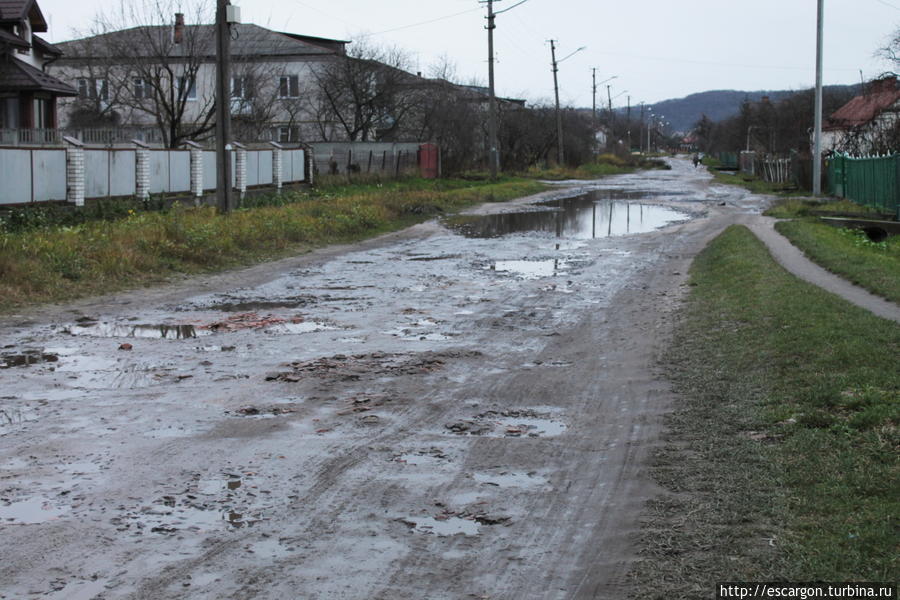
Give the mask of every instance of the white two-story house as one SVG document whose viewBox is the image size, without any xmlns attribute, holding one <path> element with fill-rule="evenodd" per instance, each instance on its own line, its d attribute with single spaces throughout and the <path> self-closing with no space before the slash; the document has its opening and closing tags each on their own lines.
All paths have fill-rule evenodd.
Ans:
<svg viewBox="0 0 900 600">
<path fill-rule="evenodd" d="M 135 27 L 57 44 L 65 56 L 52 65 L 53 73 L 77 89 L 79 95 L 60 104 L 60 121 L 67 127 L 112 127 L 140 129 L 161 134 L 160 143 L 174 147 L 186 140 L 207 138 L 214 130 L 215 66 L 215 33 L 213 24 L 187 25 L 182 14 L 176 14 L 172 25 Z M 322 123 L 317 119 L 310 89 L 314 72 L 322 63 L 345 55 L 346 41 L 278 32 L 251 24 L 233 24 L 231 45 L 232 65 L 231 98 L 232 127 L 236 139 L 269 139 L 286 142 L 317 138 Z"/>
</svg>

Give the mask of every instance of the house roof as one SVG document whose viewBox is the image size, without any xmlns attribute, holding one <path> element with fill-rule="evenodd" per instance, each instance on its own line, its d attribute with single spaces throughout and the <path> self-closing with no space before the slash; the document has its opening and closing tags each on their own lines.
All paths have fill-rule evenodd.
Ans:
<svg viewBox="0 0 900 600">
<path fill-rule="evenodd" d="M 67 60 L 114 57 L 142 57 L 151 58 L 163 54 L 176 57 L 193 55 L 212 58 L 215 54 L 215 25 L 185 25 L 183 42 L 177 45 L 173 41 L 173 25 L 160 26 L 143 26 L 121 30 L 57 44 Z M 338 47 L 343 48 L 344 41 L 281 33 L 252 24 L 234 24 L 232 28 L 231 52 L 235 56 L 277 56 L 332 55 L 339 52 Z"/>
<path fill-rule="evenodd" d="M 0 22 L 18 22 L 23 21 L 26 17 L 30 19 L 32 31 L 47 32 L 47 23 L 37 4 L 36 0 L 0 0 Z"/>
<path fill-rule="evenodd" d="M 62 51 L 55 45 L 50 43 L 36 35 L 32 34 L 32 43 L 34 47 L 46 55 L 47 54 L 55 56 L 59 56 L 62 55 Z"/>
<path fill-rule="evenodd" d="M 40 91 L 48 92 L 56 96 L 77 96 L 78 92 L 74 88 L 58 79 L 49 75 L 38 69 L 13 57 L 8 57 L 7 60 L 0 60 L 0 90 L 5 92 Z"/>
<path fill-rule="evenodd" d="M 900 99 L 900 91 L 896 87 L 896 79 L 891 78 L 872 83 L 872 88 L 869 93 L 857 96 L 852 99 L 836 111 L 829 117 L 828 122 L 824 129 L 829 130 L 850 128 L 870 122 L 883 112 L 896 104 Z"/>
<path fill-rule="evenodd" d="M 0 29 L 0 44 L 7 44 L 11 46 L 22 48 L 29 48 L 28 42 L 12 33 L 3 29 Z"/>
</svg>

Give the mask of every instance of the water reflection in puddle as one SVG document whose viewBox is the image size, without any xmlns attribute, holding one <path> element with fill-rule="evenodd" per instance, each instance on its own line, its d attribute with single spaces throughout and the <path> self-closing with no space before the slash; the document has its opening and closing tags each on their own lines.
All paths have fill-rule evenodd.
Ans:
<svg viewBox="0 0 900 600">
<path fill-rule="evenodd" d="M 546 260 L 519 260 L 497 261 L 490 266 L 492 271 L 513 273 L 528 278 L 533 278 L 550 277 L 558 274 L 565 263 L 557 259 L 550 259 Z"/>
<path fill-rule="evenodd" d="M 440 520 L 430 517 L 407 518 L 406 522 L 412 525 L 415 531 L 422 533 L 432 533 L 439 536 L 450 536 L 461 534 L 468 536 L 478 535 L 479 531 L 479 526 L 476 521 L 455 517 Z"/>
<path fill-rule="evenodd" d="M 628 194 L 596 191 L 583 196 L 538 204 L 545 210 L 477 216 L 460 216 L 447 219 L 446 224 L 466 237 L 481 238 L 496 237 L 513 233 L 536 232 L 552 233 L 557 237 L 581 239 L 591 239 L 649 232 L 674 222 L 686 219 L 688 215 L 667 207 L 630 201 L 622 198 Z"/>
<path fill-rule="evenodd" d="M 123 337 L 169 339 L 189 339 L 212 334 L 207 330 L 199 329 L 192 325 L 168 325 L 164 324 L 154 325 L 147 324 L 129 325 L 110 323 L 102 323 L 82 324 L 68 326 L 63 330 L 73 335 L 82 335 L 98 337 Z"/>
</svg>

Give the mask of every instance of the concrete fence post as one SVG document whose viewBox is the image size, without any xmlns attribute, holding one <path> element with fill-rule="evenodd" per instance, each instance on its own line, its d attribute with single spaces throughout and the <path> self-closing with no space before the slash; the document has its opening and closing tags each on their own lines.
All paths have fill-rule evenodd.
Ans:
<svg viewBox="0 0 900 600">
<path fill-rule="evenodd" d="M 188 147 L 190 154 L 190 188 L 191 194 L 195 199 L 195 203 L 198 203 L 203 194 L 203 147 L 198 143 L 189 140 L 183 144 Z"/>
<path fill-rule="evenodd" d="M 150 156 L 149 145 L 140 140 L 134 139 L 131 140 L 135 147 L 135 196 L 137 200 L 144 201 L 150 197 L 150 179 L 149 156 Z"/>
<path fill-rule="evenodd" d="M 268 142 L 272 147 L 272 181 L 278 193 L 281 193 L 283 182 L 283 148 L 278 142 Z"/>
<path fill-rule="evenodd" d="M 66 198 L 68 202 L 73 203 L 77 206 L 83 207 L 85 198 L 85 175 L 84 144 L 79 140 L 68 136 L 64 136 L 63 140 L 67 143 L 66 152 Z"/>
<path fill-rule="evenodd" d="M 243 200 L 247 187 L 247 153 L 246 146 L 237 142 L 232 142 L 235 149 L 235 187 L 239 193 L 239 198 Z"/>
</svg>

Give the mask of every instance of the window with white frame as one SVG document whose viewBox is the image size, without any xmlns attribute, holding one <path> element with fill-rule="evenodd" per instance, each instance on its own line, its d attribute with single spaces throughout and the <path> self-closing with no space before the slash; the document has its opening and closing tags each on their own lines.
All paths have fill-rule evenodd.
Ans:
<svg viewBox="0 0 900 600">
<path fill-rule="evenodd" d="M 299 127 L 295 126 L 281 126 L 277 128 L 278 138 L 278 142 L 281 143 L 295 142 L 299 141 Z"/>
<path fill-rule="evenodd" d="M 133 95 L 136 100 L 152 99 L 152 89 L 148 80 L 140 77 L 133 78 Z"/>
<path fill-rule="evenodd" d="M 196 100 L 196 92 L 195 77 L 181 76 L 177 80 L 177 89 L 179 96 L 183 96 L 186 100 Z"/>
<path fill-rule="evenodd" d="M 287 75 L 279 77 L 279 98 L 295 98 L 299 97 L 299 79 L 297 75 Z"/>
<path fill-rule="evenodd" d="M 253 95 L 253 84 L 251 76 L 236 76 L 232 77 L 231 96 L 234 99 L 250 99 Z"/>
<path fill-rule="evenodd" d="M 109 89 L 107 80 L 102 78 L 78 78 L 76 81 L 79 96 L 84 98 L 99 99 L 103 101 L 107 101 L 109 97 Z"/>
</svg>

